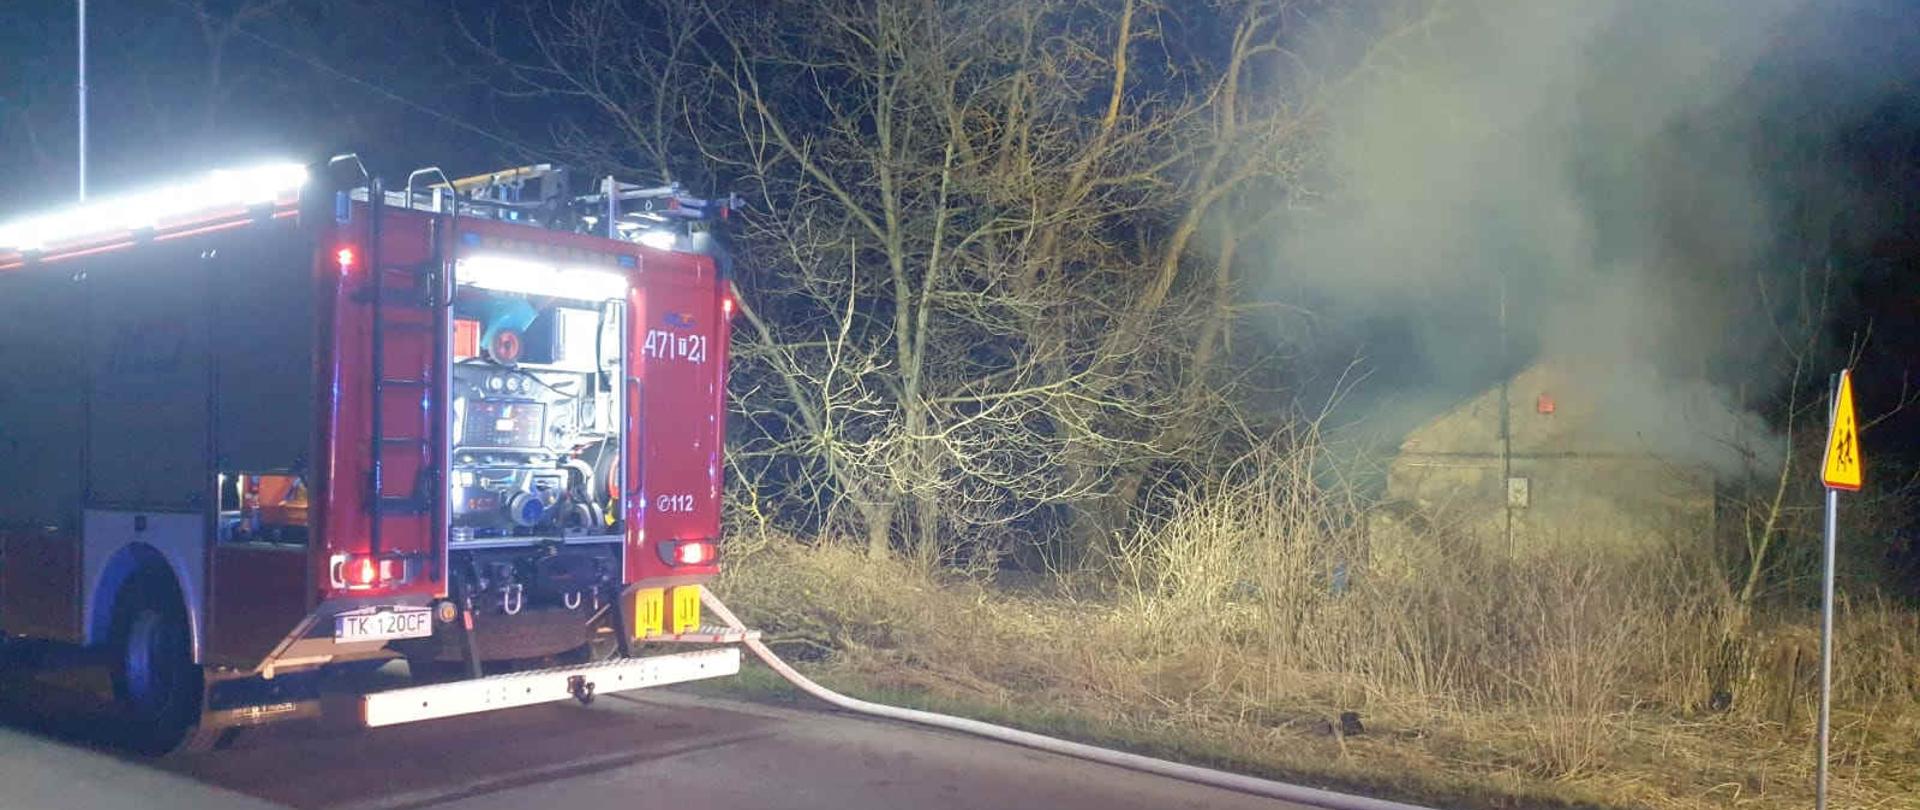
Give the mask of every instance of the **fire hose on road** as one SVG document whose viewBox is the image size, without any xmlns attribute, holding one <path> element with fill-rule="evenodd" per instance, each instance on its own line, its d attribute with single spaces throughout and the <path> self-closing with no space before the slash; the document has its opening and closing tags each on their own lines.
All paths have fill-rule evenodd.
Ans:
<svg viewBox="0 0 1920 810">
<path fill-rule="evenodd" d="M 792 668 L 756 637 L 748 636 L 743 644 L 766 665 L 802 691 L 847 711 L 966 733 L 1039 750 L 1259 796 L 1335 810 L 1429 810 L 1418 806 L 1293 785 L 1093 746 L 960 717 L 880 704 L 845 696 L 821 686 Z M 709 591 L 702 589 L 702 599 L 707 608 L 733 630 L 745 632 L 746 626 Z"/>
</svg>

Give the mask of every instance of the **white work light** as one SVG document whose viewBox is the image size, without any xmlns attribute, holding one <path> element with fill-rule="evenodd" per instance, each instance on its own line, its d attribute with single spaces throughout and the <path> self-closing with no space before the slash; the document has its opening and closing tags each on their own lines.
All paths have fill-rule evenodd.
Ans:
<svg viewBox="0 0 1920 810">
<path fill-rule="evenodd" d="M 534 260 L 494 255 L 462 257 L 456 265 L 455 275 L 458 282 L 489 290 L 597 301 L 625 298 L 629 288 L 628 280 L 620 273 L 608 270 L 558 266 Z"/>
<path fill-rule="evenodd" d="M 672 231 L 657 229 L 651 229 L 642 232 L 637 239 L 640 244 L 660 250 L 672 250 L 676 247 L 678 239 Z"/>
</svg>

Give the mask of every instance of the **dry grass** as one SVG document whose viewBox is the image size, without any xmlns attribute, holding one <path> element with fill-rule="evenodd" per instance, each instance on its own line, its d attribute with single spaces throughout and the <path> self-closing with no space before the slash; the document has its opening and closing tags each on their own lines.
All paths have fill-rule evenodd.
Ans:
<svg viewBox="0 0 1920 810">
<path fill-rule="evenodd" d="M 1684 560 L 1625 566 L 1600 559 L 1517 562 L 1441 555 L 1402 576 L 1371 570 L 1358 516 L 1284 467 L 1182 507 L 1174 518 L 1126 544 L 1108 587 L 1094 594 L 999 589 L 982 580 L 864 556 L 844 546 L 763 537 L 736 547 L 722 594 L 790 654 L 844 684 L 1057 728 L 1063 716 L 1090 724 L 1074 733 L 1199 742 L 1163 750 L 1238 767 L 1467 806 L 1802 807 L 1811 804 L 1813 685 L 1810 616 L 1737 618 L 1723 589 Z M 1912 612 L 1869 598 L 1847 602 L 1839 621 L 1844 654 L 1836 669 L 1834 804 L 1838 807 L 1920 807 L 1920 624 Z M 1366 732 L 1341 735 L 1338 716 L 1358 711 Z M 1731 687 L 1731 708 L 1709 706 L 1715 688 Z"/>
</svg>

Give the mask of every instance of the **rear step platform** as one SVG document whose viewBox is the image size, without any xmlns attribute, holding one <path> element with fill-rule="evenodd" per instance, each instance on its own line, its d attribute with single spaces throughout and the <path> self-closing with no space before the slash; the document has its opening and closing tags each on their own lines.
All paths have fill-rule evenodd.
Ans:
<svg viewBox="0 0 1920 810">
<path fill-rule="evenodd" d="M 757 630 L 737 629 L 721 625 L 719 626 L 704 626 L 692 631 L 675 634 L 659 634 L 642 637 L 639 641 L 655 643 L 736 644 L 751 640 L 758 640 L 761 636 L 761 632 Z"/>
<path fill-rule="evenodd" d="M 394 689 L 361 696 L 361 725 L 379 727 L 570 699 L 588 702 L 596 695 L 738 674 L 742 663 L 739 648 L 722 648 L 638 658 L 619 658 L 596 663 L 498 675 L 475 679 Z"/>
</svg>

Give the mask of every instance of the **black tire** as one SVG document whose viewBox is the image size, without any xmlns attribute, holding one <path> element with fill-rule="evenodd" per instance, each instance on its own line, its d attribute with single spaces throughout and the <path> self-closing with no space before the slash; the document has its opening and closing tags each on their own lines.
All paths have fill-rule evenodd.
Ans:
<svg viewBox="0 0 1920 810">
<path fill-rule="evenodd" d="M 114 659 L 112 674 L 115 702 L 121 726 L 115 740 L 141 753 L 162 754 L 179 746 L 199 720 L 203 671 L 191 661 L 190 632 L 178 590 L 164 573 L 139 576 L 122 589 L 114 604 L 111 644 Z"/>
</svg>

